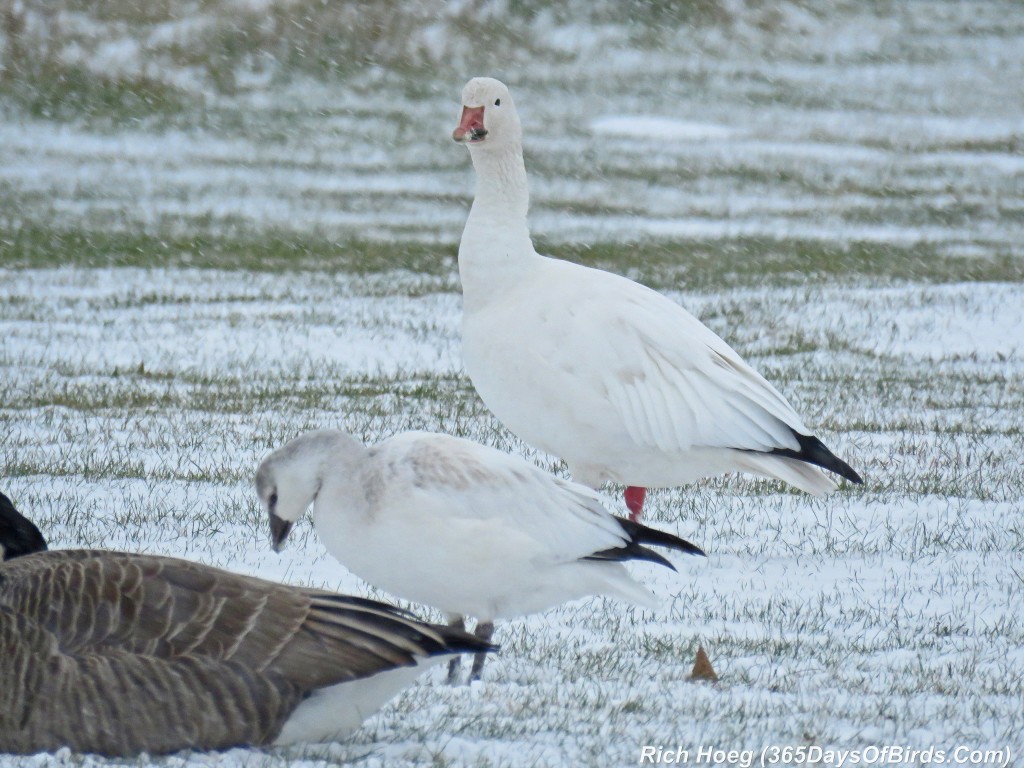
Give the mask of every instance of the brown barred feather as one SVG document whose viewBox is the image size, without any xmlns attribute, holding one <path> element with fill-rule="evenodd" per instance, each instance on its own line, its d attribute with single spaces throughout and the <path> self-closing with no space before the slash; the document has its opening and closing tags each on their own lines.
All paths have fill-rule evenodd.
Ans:
<svg viewBox="0 0 1024 768">
<path fill-rule="evenodd" d="M 417 621 L 404 612 L 372 601 L 282 585 L 171 558 L 103 551 L 67 550 L 36 553 L 2 563 L 0 572 L 0 752 L 33 753 L 69 746 L 74 751 L 114 756 L 271 744 L 296 706 L 313 690 L 415 663 L 417 657 L 489 648 L 470 635 Z"/>
</svg>

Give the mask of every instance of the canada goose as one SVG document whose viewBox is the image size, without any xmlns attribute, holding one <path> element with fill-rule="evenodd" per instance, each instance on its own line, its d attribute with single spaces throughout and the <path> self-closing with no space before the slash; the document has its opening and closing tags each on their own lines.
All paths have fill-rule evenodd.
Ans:
<svg viewBox="0 0 1024 768">
<path fill-rule="evenodd" d="M 565 460 L 574 479 L 595 489 L 608 481 L 627 484 L 625 499 L 633 520 L 640 520 L 646 488 L 676 486 L 735 470 L 778 479 L 820 497 L 838 486 L 821 468 L 860 484 L 862 477 L 815 437 L 783 395 L 713 332 L 673 300 L 622 276 L 537 254 L 532 243 L 527 218 L 529 199 L 520 121 L 508 87 L 493 78 L 473 78 L 463 89 L 460 121 L 452 138 L 468 147 L 476 174 L 476 193 L 460 243 L 458 258 L 464 301 L 462 328 L 464 366 L 481 398 L 506 427 L 532 445 Z"/>
<path fill-rule="evenodd" d="M 0 561 L 11 559 L 19 556 L 47 550 L 47 543 L 38 528 L 18 512 L 9 498 L 0 491 Z"/>
<path fill-rule="evenodd" d="M 33 753 L 68 747 L 75 751 L 115 756 L 334 740 L 352 731 L 422 671 L 420 660 L 449 653 L 490 651 L 491 646 L 465 633 L 421 622 L 401 611 L 371 600 L 279 584 L 174 558 L 96 550 L 46 550 L 42 534 L 0 493 L 0 649 L 0 752 Z"/>
<path fill-rule="evenodd" d="M 669 561 L 643 545 L 663 546 L 691 554 L 704 554 L 698 547 L 676 536 L 613 516 L 592 490 L 549 474 L 522 459 L 459 437 L 425 432 L 407 432 L 367 447 L 341 430 L 324 430 L 303 434 L 266 457 L 257 471 L 256 490 L 269 518 L 273 546 L 280 547 L 294 523 L 313 502 L 313 524 L 326 549 L 357 576 L 400 597 L 430 605 L 447 613 L 455 626 L 461 626 L 464 616 L 477 617 L 477 636 L 489 641 L 495 620 L 542 611 L 566 601 L 601 594 L 651 607 L 658 603 L 654 595 L 630 575 L 620 561 L 643 559 L 673 568 Z M 470 677 L 479 678 L 485 657 L 477 655 Z M 449 679 L 454 682 L 459 662 L 452 660 Z"/>
</svg>

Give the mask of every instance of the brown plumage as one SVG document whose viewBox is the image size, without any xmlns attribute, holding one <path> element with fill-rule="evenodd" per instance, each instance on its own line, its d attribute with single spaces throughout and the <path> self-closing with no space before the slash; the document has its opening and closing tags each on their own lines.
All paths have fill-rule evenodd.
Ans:
<svg viewBox="0 0 1024 768">
<path fill-rule="evenodd" d="M 122 755 L 272 744 L 297 706 L 315 690 L 415 664 L 420 657 L 487 648 L 472 636 L 421 622 L 384 604 L 322 591 L 286 586 L 177 559 L 103 551 L 66 550 L 34 553 L 2 563 L 0 572 L 0 752 L 33 753 L 67 746 L 77 752 Z"/>
</svg>

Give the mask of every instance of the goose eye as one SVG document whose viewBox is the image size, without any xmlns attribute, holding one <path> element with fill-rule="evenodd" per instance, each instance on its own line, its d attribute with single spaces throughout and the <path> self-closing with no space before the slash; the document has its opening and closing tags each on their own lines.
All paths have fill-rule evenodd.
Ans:
<svg viewBox="0 0 1024 768">
<path fill-rule="evenodd" d="M 494 105 L 495 106 L 500 106 L 501 102 L 500 98 L 499 98 L 495 100 Z"/>
<path fill-rule="evenodd" d="M 268 502 L 271 508 L 276 507 L 278 500 L 278 495 L 276 491 L 269 496 Z"/>
</svg>

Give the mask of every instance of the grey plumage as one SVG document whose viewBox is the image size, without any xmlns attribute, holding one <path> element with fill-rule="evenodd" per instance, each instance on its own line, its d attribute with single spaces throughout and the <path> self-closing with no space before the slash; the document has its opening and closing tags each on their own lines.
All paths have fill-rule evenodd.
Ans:
<svg viewBox="0 0 1024 768">
<path fill-rule="evenodd" d="M 33 753 L 67 746 L 75 751 L 121 756 L 272 743 L 295 708 L 314 691 L 416 663 L 420 657 L 488 648 L 470 635 L 418 621 L 403 612 L 374 601 L 282 585 L 172 558 L 105 551 L 66 550 L 34 553 L 2 563 L 0 573 L 0 752 Z"/>
</svg>

